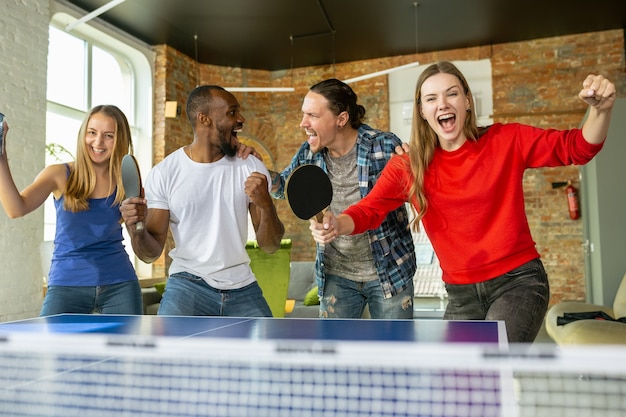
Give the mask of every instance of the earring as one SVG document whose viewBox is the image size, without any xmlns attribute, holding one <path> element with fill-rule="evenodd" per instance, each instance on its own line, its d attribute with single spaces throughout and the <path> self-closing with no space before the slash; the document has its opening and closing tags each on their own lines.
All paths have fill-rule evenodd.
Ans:
<svg viewBox="0 0 626 417">
<path fill-rule="evenodd" d="M 471 113 L 471 108 L 468 107 L 466 111 L 469 113 L 470 111 Z"/>
</svg>

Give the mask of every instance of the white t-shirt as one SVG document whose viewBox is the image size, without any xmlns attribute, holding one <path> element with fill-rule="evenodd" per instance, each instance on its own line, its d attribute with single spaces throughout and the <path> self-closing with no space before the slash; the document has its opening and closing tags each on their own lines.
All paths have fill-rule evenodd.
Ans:
<svg viewBox="0 0 626 417">
<path fill-rule="evenodd" d="M 268 188 L 272 186 L 268 171 L 261 161 L 253 156 L 243 159 L 236 157 L 224 157 L 215 163 L 198 163 L 191 160 L 181 148 L 168 156 L 151 170 L 146 179 L 145 194 L 150 209 L 170 210 L 170 226 L 176 247 L 169 252 L 172 262 L 168 274 L 185 271 L 203 278 L 210 286 L 219 289 L 232 289 L 244 287 L 256 280 L 249 266 L 250 259 L 245 249 L 248 233 L 248 212 L 250 200 L 244 191 L 245 180 L 255 171 L 262 173 L 268 178 Z"/>
</svg>

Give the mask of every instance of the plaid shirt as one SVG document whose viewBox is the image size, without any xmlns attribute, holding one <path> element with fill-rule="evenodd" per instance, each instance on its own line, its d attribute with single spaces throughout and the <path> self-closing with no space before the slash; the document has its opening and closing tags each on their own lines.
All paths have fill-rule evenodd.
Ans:
<svg viewBox="0 0 626 417">
<path fill-rule="evenodd" d="M 399 293 L 408 287 L 416 271 L 416 260 L 413 239 L 409 227 L 408 215 L 404 205 L 394 211 L 390 212 L 378 229 L 368 231 L 371 249 L 384 297 L 389 298 Z M 374 185 L 384 167 L 395 151 L 395 147 L 401 144 L 401 140 L 393 133 L 380 131 L 363 124 L 358 128 L 357 145 L 357 160 L 358 180 L 361 198 L 365 197 Z M 284 188 L 286 180 L 294 169 L 303 164 L 315 164 L 327 171 L 324 156 L 328 151 L 326 148 L 315 154 L 311 151 L 308 143 L 304 142 L 290 164 L 280 175 L 279 189 L 272 195 L 276 198 L 284 199 Z M 322 297 L 325 279 L 324 266 L 324 246 L 318 244 L 316 250 L 316 259 L 315 268 L 319 294 Z"/>
</svg>

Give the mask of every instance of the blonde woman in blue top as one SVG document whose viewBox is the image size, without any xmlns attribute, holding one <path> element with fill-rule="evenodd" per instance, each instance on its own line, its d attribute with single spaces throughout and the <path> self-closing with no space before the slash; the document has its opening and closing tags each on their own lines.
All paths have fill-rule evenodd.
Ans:
<svg viewBox="0 0 626 417">
<path fill-rule="evenodd" d="M 6 151 L 0 156 L 0 201 L 9 218 L 19 218 L 39 208 L 49 196 L 53 193 L 57 219 L 54 248 L 48 282 L 48 287 L 41 312 L 42 316 L 64 313 L 142 314 L 141 290 L 134 269 L 124 248 L 119 207 L 124 197 L 121 175 L 121 159 L 133 148 L 128 120 L 120 109 L 111 105 L 101 105 L 93 108 L 82 123 L 78 136 L 76 161 L 70 163 L 50 165 L 42 170 L 32 183 L 20 192 L 16 187 L 9 168 Z M 8 128 L 5 124 L 4 142 Z"/>
</svg>

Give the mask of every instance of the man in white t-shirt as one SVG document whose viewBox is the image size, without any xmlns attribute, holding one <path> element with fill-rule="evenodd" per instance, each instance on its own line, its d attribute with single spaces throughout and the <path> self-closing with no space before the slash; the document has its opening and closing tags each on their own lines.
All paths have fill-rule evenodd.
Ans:
<svg viewBox="0 0 626 417">
<path fill-rule="evenodd" d="M 248 212 L 260 247 L 270 254 L 279 249 L 284 230 L 269 192 L 270 188 L 269 172 L 260 160 L 253 156 L 244 159 L 236 156 L 238 144 L 237 136 L 245 120 L 241 113 L 238 101 L 231 93 L 218 86 L 199 86 L 190 93 L 185 108 L 194 132 L 194 142 L 173 152 L 151 170 L 145 181 L 145 198 L 131 198 L 124 201 L 120 210 L 130 234 L 133 249 L 142 262 L 154 262 L 161 254 L 170 228 L 176 246 L 168 253 L 172 260 L 169 270 L 169 277 L 158 314 L 173 315 L 270 316 L 271 312 L 254 275 L 249 266 L 249 258 L 245 249 L 248 233 Z M 144 221 L 144 230 L 136 230 L 135 224 Z"/>
</svg>

